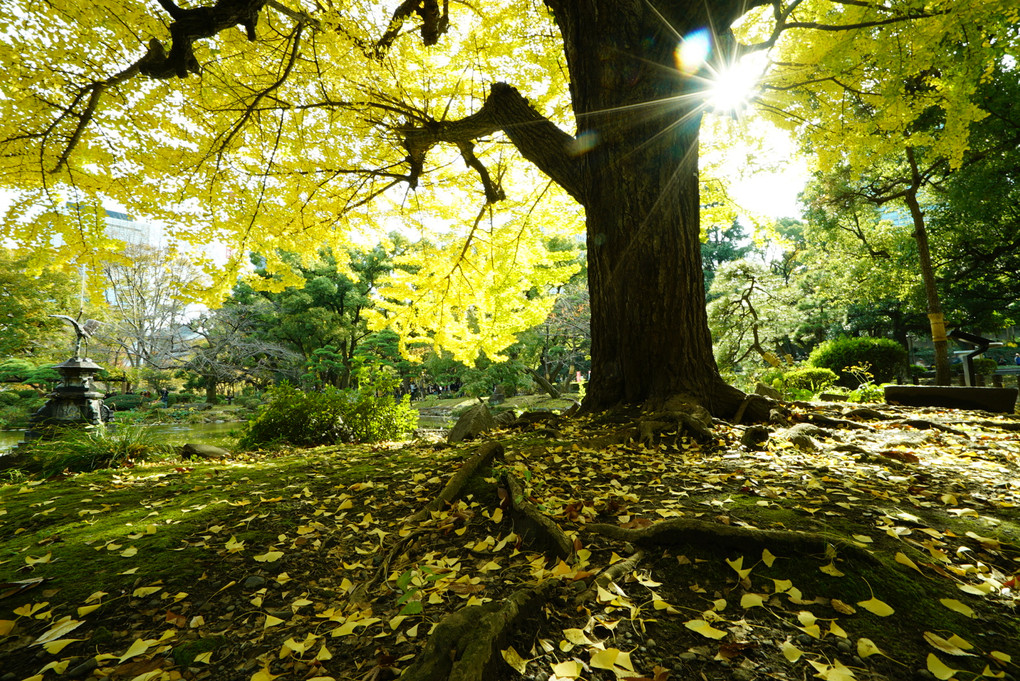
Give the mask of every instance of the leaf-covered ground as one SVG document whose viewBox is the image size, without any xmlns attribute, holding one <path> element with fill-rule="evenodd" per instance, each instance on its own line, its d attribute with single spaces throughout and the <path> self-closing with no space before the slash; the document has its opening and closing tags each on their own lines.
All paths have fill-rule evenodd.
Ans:
<svg viewBox="0 0 1020 681">
<path fill-rule="evenodd" d="M 1020 558 L 1020 419 L 967 412 L 795 406 L 788 426 L 774 426 L 760 450 L 740 444 L 745 429 L 717 423 L 711 443 L 667 437 L 657 444 L 610 444 L 625 418 L 558 420 L 494 434 L 506 453 L 469 481 L 458 500 L 432 513 L 420 513 L 481 444 L 452 447 L 431 443 L 339 447 L 207 462 L 130 468 L 0 487 L 0 680 L 90 678 L 153 680 L 389 679 L 414 666 L 439 623 L 458 610 L 478 619 L 538 585 L 528 607 L 498 639 L 486 679 L 666 679 L 1020 679 L 1020 621 L 1017 616 Z M 515 503 L 529 502 L 562 530 L 573 550 L 566 560 L 557 559 L 531 528 L 513 526 Z M 689 522 L 721 533 L 681 532 L 648 540 L 652 530 Z M 509 480 L 523 486 L 515 499 Z"/>
</svg>

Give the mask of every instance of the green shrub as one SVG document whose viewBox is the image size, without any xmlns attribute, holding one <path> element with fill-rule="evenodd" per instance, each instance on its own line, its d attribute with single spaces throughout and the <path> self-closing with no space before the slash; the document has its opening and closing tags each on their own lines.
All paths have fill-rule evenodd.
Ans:
<svg viewBox="0 0 1020 681">
<path fill-rule="evenodd" d="M 980 357 L 973 360 L 974 369 L 976 374 L 983 375 L 991 375 L 995 373 L 998 368 L 998 364 L 994 359 L 982 357 Z"/>
<path fill-rule="evenodd" d="M 15 392 L 9 391 L 0 392 L 0 406 L 10 406 L 17 403 L 22 399 Z"/>
<path fill-rule="evenodd" d="M 802 367 L 783 373 L 782 378 L 785 388 L 789 390 L 805 390 L 815 394 L 823 391 L 836 383 L 838 376 L 830 369 L 822 367 Z"/>
<path fill-rule="evenodd" d="M 40 392 L 34 389 L 20 389 L 15 391 L 19 398 L 24 399 L 31 399 L 40 397 Z"/>
<path fill-rule="evenodd" d="M 393 395 L 391 381 L 374 376 L 364 375 L 359 382 L 359 389 L 344 391 L 329 386 L 320 392 L 305 392 L 288 384 L 283 384 L 268 391 L 266 403 L 255 418 L 246 424 L 238 441 L 240 447 L 246 449 L 284 443 L 297 446 L 314 446 L 350 442 L 371 442 L 404 437 L 416 428 L 417 412 L 410 407 L 408 395 L 398 400 Z"/>
<path fill-rule="evenodd" d="M 119 411 L 128 410 L 133 410 L 138 408 L 142 405 L 143 399 L 141 395 L 137 394 L 117 394 L 104 399 L 104 404 L 111 408 Z"/>
<path fill-rule="evenodd" d="M 88 429 L 68 428 L 55 438 L 35 441 L 26 446 L 24 454 L 18 457 L 23 459 L 20 468 L 46 477 L 67 471 L 82 472 L 105 468 L 114 468 L 128 463 L 172 457 L 176 452 L 176 448 L 164 442 L 162 437 L 152 433 L 143 427 L 130 427 L 122 425 L 112 429 L 100 427 Z"/>
<path fill-rule="evenodd" d="M 836 339 L 823 342 L 811 352 L 807 362 L 812 366 L 827 368 L 839 375 L 838 384 L 852 388 L 858 387 L 860 381 L 847 371 L 851 366 L 868 366 L 877 384 L 890 381 L 905 370 L 907 363 L 907 351 L 893 340 L 883 338 L 863 337 L 855 338 L 841 337 Z"/>
<path fill-rule="evenodd" d="M 242 396 L 235 398 L 234 402 L 241 407 L 247 409 L 255 409 L 263 403 L 263 399 L 255 396 Z"/>
</svg>

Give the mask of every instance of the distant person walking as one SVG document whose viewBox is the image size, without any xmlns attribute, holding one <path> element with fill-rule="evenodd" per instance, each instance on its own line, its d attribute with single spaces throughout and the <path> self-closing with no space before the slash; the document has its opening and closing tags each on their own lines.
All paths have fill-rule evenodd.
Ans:
<svg viewBox="0 0 1020 681">
<path fill-rule="evenodd" d="M 1014 361 L 1016 365 L 1020 365 L 1020 353 L 1017 353 L 1016 352 Z"/>
</svg>

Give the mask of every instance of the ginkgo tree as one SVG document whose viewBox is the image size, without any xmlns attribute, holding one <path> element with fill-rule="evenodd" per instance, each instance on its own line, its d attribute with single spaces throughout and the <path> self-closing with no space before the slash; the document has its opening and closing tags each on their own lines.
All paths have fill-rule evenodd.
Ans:
<svg viewBox="0 0 1020 681">
<path fill-rule="evenodd" d="M 390 1 L 228 0 L 180 5 L 171 0 L 54 0 L 43 5 L 11 0 L 0 55 L 6 71 L 0 128 L 0 183 L 19 192 L 4 231 L 15 244 L 34 252 L 38 266 L 69 260 L 94 264 L 117 255 L 118 246 L 86 212 L 58 210 L 70 198 L 77 206 L 110 198 L 173 225 L 176 239 L 198 245 L 224 241 L 234 255 L 225 263 L 208 262 L 210 296 L 222 295 L 243 272 L 246 252 L 261 253 L 276 286 L 293 284 L 276 250 L 312 254 L 325 245 L 337 250 L 399 227 L 423 235 L 418 255 L 380 294 L 395 305 L 376 322 L 396 327 L 406 339 L 432 338 L 463 357 L 482 350 L 495 356 L 519 330 L 542 318 L 541 295 L 573 271 L 540 248 L 552 237 L 586 231 L 592 327 L 592 379 L 586 398 L 588 408 L 688 395 L 721 416 L 735 412 L 744 395 L 723 381 L 714 362 L 705 311 L 700 250 L 698 160 L 699 131 L 712 79 L 746 49 L 768 49 L 789 33 L 808 43 L 819 35 L 841 37 L 866 26 L 938 21 L 968 5 L 958 0 L 930 8 L 832 0 L 518 0 L 481 6 L 449 0 Z M 737 46 L 728 27 L 755 7 L 748 48 Z"/>
</svg>

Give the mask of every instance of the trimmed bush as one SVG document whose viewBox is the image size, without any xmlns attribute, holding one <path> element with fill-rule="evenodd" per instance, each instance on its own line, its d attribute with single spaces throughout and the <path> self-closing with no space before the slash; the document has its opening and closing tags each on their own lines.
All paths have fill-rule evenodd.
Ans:
<svg viewBox="0 0 1020 681">
<path fill-rule="evenodd" d="M 976 374 L 983 375 L 991 375 L 995 373 L 998 368 L 998 363 L 993 359 L 984 357 L 980 357 L 973 360 L 974 369 Z"/>
<path fill-rule="evenodd" d="M 417 425 L 417 412 L 410 407 L 409 395 L 397 400 L 394 396 L 389 382 L 363 377 L 359 390 L 344 391 L 329 386 L 320 392 L 305 392 L 288 384 L 283 384 L 268 391 L 266 403 L 255 418 L 247 423 L 238 442 L 240 448 L 251 449 L 261 446 L 285 444 L 304 447 L 334 444 L 342 442 L 373 442 L 406 437 Z"/>
<path fill-rule="evenodd" d="M 782 379 L 786 389 L 797 390 L 806 390 L 814 394 L 822 391 L 836 383 L 838 376 L 830 369 L 822 367 L 801 367 L 784 373 Z"/>
<path fill-rule="evenodd" d="M 121 411 L 137 409 L 143 402 L 142 396 L 138 394 L 120 394 L 113 395 L 108 398 L 104 399 L 104 404 L 113 409 Z"/>
<path fill-rule="evenodd" d="M 40 392 L 34 389 L 20 389 L 15 391 L 19 398 L 24 399 L 32 399 L 40 397 Z"/>
<path fill-rule="evenodd" d="M 876 384 L 890 381 L 905 371 L 907 364 L 907 351 L 892 339 L 867 337 L 841 337 L 836 339 L 823 342 L 812 351 L 807 362 L 812 366 L 830 369 L 839 376 L 838 384 L 855 389 L 861 382 L 846 370 L 852 367 L 861 367 L 866 365 Z"/>
<path fill-rule="evenodd" d="M 21 399 L 17 393 L 10 391 L 0 392 L 0 406 L 9 406 L 18 403 Z"/>
</svg>

